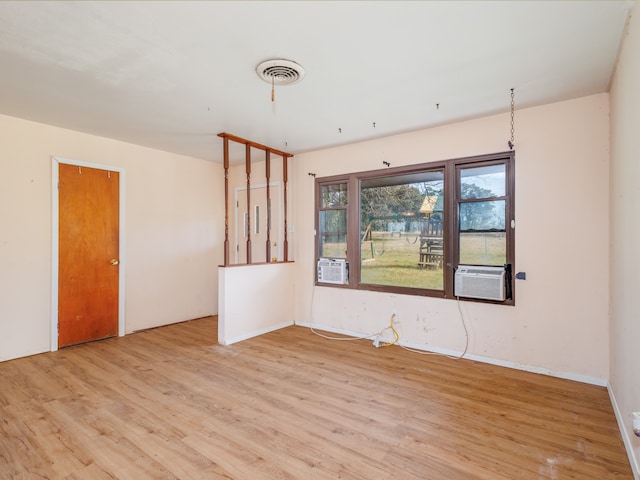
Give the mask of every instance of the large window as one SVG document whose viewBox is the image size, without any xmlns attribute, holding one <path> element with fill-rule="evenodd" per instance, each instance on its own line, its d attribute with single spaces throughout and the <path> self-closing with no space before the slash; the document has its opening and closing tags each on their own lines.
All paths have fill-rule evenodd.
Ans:
<svg viewBox="0 0 640 480">
<path fill-rule="evenodd" d="M 316 246 L 317 258 L 345 259 L 349 267 L 348 282 L 342 287 L 454 298 L 454 273 L 458 265 L 489 266 L 512 266 L 514 258 L 513 221 L 514 157 L 512 152 L 359 173 L 316 180 Z M 505 303 L 513 303 L 511 296 Z"/>
<path fill-rule="evenodd" d="M 442 168 L 412 173 L 389 176 L 366 178 L 360 179 L 360 284 L 440 290 L 443 290 L 443 215 L 444 173 Z"/>
</svg>

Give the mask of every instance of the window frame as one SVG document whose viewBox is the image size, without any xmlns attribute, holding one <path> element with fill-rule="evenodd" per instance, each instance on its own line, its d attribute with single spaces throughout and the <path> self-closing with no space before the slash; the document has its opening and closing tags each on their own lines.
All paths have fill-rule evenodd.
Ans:
<svg viewBox="0 0 640 480">
<path fill-rule="evenodd" d="M 350 190 L 348 182 L 344 181 L 334 181 L 330 182 L 324 182 L 320 184 L 316 183 L 316 187 L 318 188 L 316 202 L 316 215 L 315 220 L 316 242 L 316 257 L 320 259 L 320 243 L 321 237 L 320 212 L 337 211 L 345 211 L 345 218 L 347 233 L 345 233 L 346 238 L 344 243 L 347 243 L 347 253 L 349 249 L 348 242 L 349 220 L 350 214 L 349 210 L 350 196 Z M 347 184 L 347 205 L 324 207 L 322 188 L 329 185 L 337 185 L 339 184 Z M 345 256 L 335 257 L 340 259 L 347 258 L 346 253 Z"/>
<path fill-rule="evenodd" d="M 315 179 L 315 262 L 319 261 L 319 220 L 322 203 L 321 192 L 323 186 L 339 183 L 346 183 L 348 191 L 347 220 L 347 252 L 346 257 L 349 267 L 349 284 L 339 285 L 318 282 L 314 276 L 314 285 L 342 288 L 454 299 L 454 276 L 458 263 L 460 248 L 459 242 L 460 224 L 458 205 L 469 201 L 461 198 L 461 188 L 460 173 L 463 169 L 505 164 L 505 195 L 488 199 L 505 200 L 506 264 L 510 265 L 507 273 L 515 271 L 515 151 L 507 151 L 498 153 L 453 159 L 324 177 Z M 444 174 L 443 193 L 444 197 L 443 212 L 444 221 L 443 290 L 437 290 L 408 287 L 368 284 L 360 283 L 360 234 L 361 228 L 360 201 L 360 185 L 363 180 L 423 172 L 440 169 Z M 466 298 L 464 300 L 505 305 L 515 305 L 515 294 L 512 275 L 506 282 L 510 287 L 510 297 L 503 302 Z"/>
<path fill-rule="evenodd" d="M 514 252 L 509 252 L 509 248 L 512 243 L 510 225 L 513 215 L 511 210 L 509 190 L 510 188 L 508 165 L 503 161 L 481 161 L 479 162 L 460 162 L 455 165 L 455 177 L 456 183 L 454 211 L 457 217 L 455 221 L 457 226 L 456 231 L 457 241 L 454 242 L 457 249 L 454 253 L 454 259 L 457 259 L 456 265 L 461 264 L 459 263 L 460 253 L 460 233 L 472 230 L 464 230 L 460 228 L 460 206 L 464 204 L 482 203 L 492 201 L 505 201 L 505 223 L 506 247 L 505 256 L 508 264 Z M 468 198 L 462 198 L 462 190 L 461 171 L 472 168 L 493 166 L 495 165 L 505 165 L 505 194 L 501 196 Z M 490 233 L 490 230 L 475 230 L 479 233 Z"/>
</svg>

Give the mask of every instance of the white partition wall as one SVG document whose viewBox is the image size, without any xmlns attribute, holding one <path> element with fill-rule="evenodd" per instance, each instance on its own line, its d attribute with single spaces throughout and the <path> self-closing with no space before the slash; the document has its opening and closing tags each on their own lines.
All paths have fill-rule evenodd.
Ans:
<svg viewBox="0 0 640 480">
<path fill-rule="evenodd" d="M 242 265 L 219 268 L 219 305 L 218 342 L 224 346 L 294 324 L 293 317 L 294 263 L 274 263 L 270 264 Z"/>
</svg>

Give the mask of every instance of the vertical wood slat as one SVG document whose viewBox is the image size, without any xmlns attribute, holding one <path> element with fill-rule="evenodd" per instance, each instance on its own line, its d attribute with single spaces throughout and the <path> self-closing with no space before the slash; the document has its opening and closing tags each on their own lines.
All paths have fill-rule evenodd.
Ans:
<svg viewBox="0 0 640 480">
<path fill-rule="evenodd" d="M 223 141 L 224 182 L 225 198 L 225 220 L 224 243 L 224 266 L 229 266 L 229 193 L 229 183 L 228 179 L 229 173 L 229 139 L 225 137 Z"/>
<path fill-rule="evenodd" d="M 284 189 L 283 187 L 284 202 L 283 200 L 284 208 L 284 224 L 283 261 L 286 262 L 288 261 L 288 237 L 287 210 L 287 187 L 288 177 L 287 156 L 283 156 L 283 181 Z"/>
<path fill-rule="evenodd" d="M 284 199 L 283 203 L 284 215 L 284 241 L 283 243 L 284 255 L 283 261 L 288 262 L 288 239 L 287 234 L 288 228 L 287 209 L 287 183 L 288 179 L 287 166 L 287 162 L 288 158 L 293 156 L 292 154 L 275 149 L 266 146 L 237 136 L 222 132 L 217 135 L 224 139 L 225 192 L 225 257 L 224 266 L 229 265 L 229 251 L 228 228 L 229 215 L 228 210 L 228 179 L 229 161 L 228 142 L 231 141 L 246 145 L 246 159 L 245 159 L 247 175 L 247 264 L 251 264 L 251 234 L 250 221 L 251 217 L 250 210 L 250 177 L 251 169 L 250 148 L 254 148 L 262 150 L 266 152 L 267 157 L 267 244 L 266 248 L 267 256 L 267 262 L 271 261 L 270 231 L 271 223 L 271 212 L 269 182 L 270 184 L 270 157 L 271 153 L 282 156 L 283 160 L 283 167 Z"/>
<path fill-rule="evenodd" d="M 270 155 L 271 151 L 267 148 L 265 155 L 266 184 L 267 207 L 266 218 L 266 262 L 271 264 L 271 240 L 270 236 L 271 228 L 271 204 L 270 181 Z"/>
<path fill-rule="evenodd" d="M 246 170 L 247 192 L 247 229 L 246 252 L 246 264 L 252 264 L 252 260 L 251 227 L 251 205 L 250 201 L 251 179 L 250 181 L 251 173 L 251 146 L 247 143 L 245 146 L 245 158 Z"/>
</svg>

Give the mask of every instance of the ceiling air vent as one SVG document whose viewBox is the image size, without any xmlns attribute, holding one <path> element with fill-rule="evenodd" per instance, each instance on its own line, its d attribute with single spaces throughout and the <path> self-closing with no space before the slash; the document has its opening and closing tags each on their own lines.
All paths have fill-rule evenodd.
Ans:
<svg viewBox="0 0 640 480">
<path fill-rule="evenodd" d="M 256 72 L 261 79 L 270 84 L 277 85 L 289 85 L 294 84 L 300 81 L 304 78 L 305 72 L 303 68 L 298 64 L 292 61 L 281 59 L 274 59 L 261 62 L 256 68 Z"/>
</svg>

